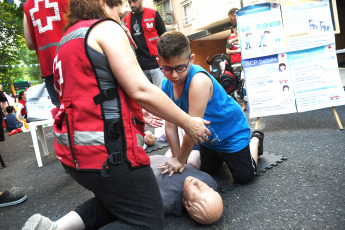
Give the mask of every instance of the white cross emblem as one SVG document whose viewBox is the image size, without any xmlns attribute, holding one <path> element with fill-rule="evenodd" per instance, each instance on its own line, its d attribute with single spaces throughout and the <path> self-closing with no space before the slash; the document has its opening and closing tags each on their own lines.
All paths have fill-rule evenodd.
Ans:
<svg viewBox="0 0 345 230">
<path fill-rule="evenodd" d="M 39 33 L 43 33 L 47 31 L 48 30 L 53 30 L 52 20 L 53 21 L 59 21 L 61 20 L 59 11 L 58 4 L 59 3 L 55 2 L 50 3 L 49 0 L 35 0 L 35 7 L 29 10 L 32 22 L 33 22 L 33 27 L 38 26 Z M 36 19 L 35 21 L 34 13 L 38 12 L 39 11 L 39 7 L 38 3 L 42 1 L 46 2 L 45 3 L 45 8 L 54 8 L 55 15 L 53 16 L 47 16 L 47 25 L 43 27 L 42 26 L 41 19 Z"/>
</svg>

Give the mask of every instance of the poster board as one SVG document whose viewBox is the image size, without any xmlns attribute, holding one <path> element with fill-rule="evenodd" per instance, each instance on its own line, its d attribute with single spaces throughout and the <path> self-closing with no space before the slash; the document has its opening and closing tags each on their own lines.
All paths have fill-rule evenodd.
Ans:
<svg viewBox="0 0 345 230">
<path fill-rule="evenodd" d="M 42 84 L 36 85 L 29 88 L 28 87 L 27 94 L 27 99 L 26 103 L 27 111 L 27 121 L 31 122 L 32 121 L 38 121 L 42 120 L 53 119 L 52 117 L 51 110 L 56 107 L 52 104 L 52 103 L 49 95 L 44 83 Z"/>
<path fill-rule="evenodd" d="M 249 118 L 309 111 L 324 108 L 345 105 L 345 94 L 340 78 L 336 55 L 334 34 L 329 6 L 329 0 L 281 0 L 281 5 L 277 3 L 266 3 L 248 6 L 236 12 L 244 73 L 249 107 Z"/>
</svg>

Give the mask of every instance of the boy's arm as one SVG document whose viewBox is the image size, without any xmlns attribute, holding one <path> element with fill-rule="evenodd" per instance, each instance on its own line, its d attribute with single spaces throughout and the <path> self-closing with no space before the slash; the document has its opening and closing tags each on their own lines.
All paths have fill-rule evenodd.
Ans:
<svg viewBox="0 0 345 230">
<path fill-rule="evenodd" d="M 211 79 L 204 73 L 199 72 L 195 75 L 192 80 L 190 85 L 189 92 L 189 116 L 203 117 L 207 106 L 208 101 L 212 98 L 213 92 L 213 85 Z M 194 142 L 190 138 L 188 135 L 184 135 L 182 145 L 179 152 L 177 156 L 169 160 L 166 164 L 168 167 L 163 173 L 171 172 L 169 176 L 173 176 L 174 172 L 178 172 L 182 173 L 185 167 L 185 163 L 189 157 L 190 153 L 194 146 Z M 168 171 L 169 167 L 173 170 L 169 170 Z"/>
<path fill-rule="evenodd" d="M 24 121 L 20 120 L 18 116 L 16 115 L 15 117 L 18 123 L 19 122 L 20 123 Z"/>
<path fill-rule="evenodd" d="M 188 114 L 191 116 L 194 116 L 203 118 L 204 116 L 208 101 L 212 98 L 213 92 L 213 85 L 211 79 L 205 73 L 199 72 L 193 78 L 190 85 L 189 92 L 189 110 Z M 181 163 L 185 163 L 189 157 L 190 153 L 194 146 L 194 142 L 185 134 L 183 141 L 180 151 L 177 158 Z"/>
<path fill-rule="evenodd" d="M 19 116 L 18 116 L 20 112 L 17 112 L 15 116 L 17 121 L 17 122 L 21 122 L 23 121 L 19 119 Z"/>
<path fill-rule="evenodd" d="M 171 151 L 173 157 L 175 157 L 177 156 L 180 149 L 180 142 L 178 134 L 178 127 L 175 125 L 167 121 L 165 121 L 165 133 L 168 140 Z"/>
</svg>

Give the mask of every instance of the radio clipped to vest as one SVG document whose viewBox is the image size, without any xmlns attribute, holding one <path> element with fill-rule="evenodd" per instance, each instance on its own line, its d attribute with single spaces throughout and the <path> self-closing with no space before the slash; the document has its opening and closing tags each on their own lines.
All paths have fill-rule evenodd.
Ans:
<svg viewBox="0 0 345 230">
<path fill-rule="evenodd" d="M 116 92 L 117 94 L 116 88 L 108 88 L 110 89 L 102 90 L 101 90 L 100 94 L 99 94 L 94 97 L 93 96 L 93 100 L 96 105 L 100 104 L 105 101 L 107 100 L 111 100 L 115 98 L 116 96 Z"/>
</svg>

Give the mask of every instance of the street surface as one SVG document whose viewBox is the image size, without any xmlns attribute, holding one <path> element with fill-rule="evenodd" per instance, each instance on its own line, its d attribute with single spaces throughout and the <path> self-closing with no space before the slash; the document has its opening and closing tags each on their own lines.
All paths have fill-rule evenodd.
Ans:
<svg viewBox="0 0 345 230">
<path fill-rule="evenodd" d="M 272 116 L 260 118 L 259 128 L 265 132 L 264 151 L 285 156 L 287 160 L 257 177 L 254 182 L 247 185 L 237 185 L 230 182 L 228 187 L 222 188 L 225 192 L 221 192 L 224 204 L 224 210 L 221 219 L 215 224 L 208 226 L 202 226 L 193 221 L 187 214 L 181 217 L 167 217 L 165 221 L 165 229 L 292 229 L 345 229 L 345 130 L 339 130 L 330 107 L 325 109 L 296 114 Z M 24 203 L 19 205 L 0 209 L 0 230 L 19 230 L 29 217 L 36 212 L 55 220 L 71 210 L 78 204 L 91 197 L 91 193 L 82 188 L 65 173 L 61 165 L 54 155 L 52 127 L 46 127 L 45 131 L 50 155 L 43 158 L 43 167 L 39 168 L 36 161 L 30 133 L 21 133 L 10 136 L 6 133 L 6 142 L 0 142 L 0 151 L 8 167 L 0 169 L 1 190 L 20 191 L 25 192 L 28 198 Z M 335 107 L 343 126 L 345 126 L 345 106 Z M 222 178 L 231 178 L 226 168 L 219 173 Z M 164 154 L 168 147 L 149 154 Z M 256 119 L 248 119 L 250 126 L 254 128 Z"/>
</svg>

